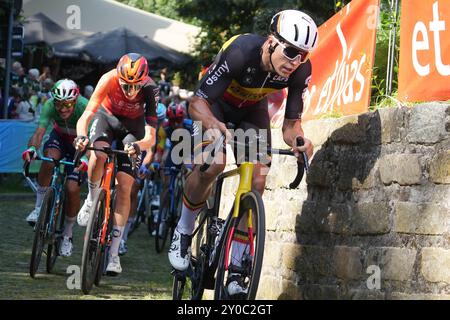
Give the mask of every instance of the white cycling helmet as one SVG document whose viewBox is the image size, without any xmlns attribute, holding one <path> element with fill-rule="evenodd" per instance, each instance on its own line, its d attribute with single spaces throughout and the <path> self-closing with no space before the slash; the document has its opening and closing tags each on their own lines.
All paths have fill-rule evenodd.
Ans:
<svg viewBox="0 0 450 320">
<path fill-rule="evenodd" d="M 77 85 L 73 80 L 67 79 L 63 79 L 61 80 L 60 80 L 55 84 L 51 90 L 52 97 L 56 100 L 59 101 L 71 101 L 77 99 L 77 98 L 79 94 L 79 89 Z"/>
<path fill-rule="evenodd" d="M 310 52 L 316 47 L 318 40 L 318 29 L 314 21 L 309 15 L 297 10 L 284 10 L 274 15 L 271 21 L 270 28 L 270 32 L 276 36 L 279 39 L 286 42 L 291 45 L 305 51 Z"/>
</svg>

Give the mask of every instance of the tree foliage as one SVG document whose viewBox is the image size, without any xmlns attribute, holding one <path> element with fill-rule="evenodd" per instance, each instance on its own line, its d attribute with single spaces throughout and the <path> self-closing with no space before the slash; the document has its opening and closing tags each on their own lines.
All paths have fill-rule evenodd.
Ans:
<svg viewBox="0 0 450 320">
<path fill-rule="evenodd" d="M 223 0 L 219 1 L 201 0 L 116 0 L 140 9 L 201 27 L 202 31 L 197 43 L 195 52 L 196 62 L 189 67 L 190 78 L 188 82 L 195 82 L 198 71 L 197 64 L 208 65 L 220 49 L 223 43 L 234 35 L 249 32 L 266 35 L 271 18 L 276 12 L 286 9 L 298 9 L 310 14 L 319 26 L 327 20 L 336 12 L 344 7 L 351 0 L 328 0 L 324 1 L 310 0 L 288 0 L 284 1 L 274 0 Z M 373 77 L 372 103 L 376 104 L 380 98 L 386 95 L 385 85 L 389 39 L 389 31 L 394 24 L 398 24 L 398 19 L 392 12 L 390 4 L 391 0 L 381 0 L 380 22 L 377 34 L 377 44 Z M 397 87 L 399 28 L 396 29 L 396 41 L 393 83 L 393 92 Z"/>
</svg>

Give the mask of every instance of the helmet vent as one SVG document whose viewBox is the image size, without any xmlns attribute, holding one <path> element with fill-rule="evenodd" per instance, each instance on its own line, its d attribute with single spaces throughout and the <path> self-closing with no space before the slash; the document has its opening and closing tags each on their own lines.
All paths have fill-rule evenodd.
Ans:
<svg viewBox="0 0 450 320">
<path fill-rule="evenodd" d="M 299 33 L 298 32 L 298 28 L 297 24 L 294 24 L 295 32 L 295 36 L 294 40 L 297 41 L 298 41 L 298 37 Z"/>
<path fill-rule="evenodd" d="M 309 25 L 308 27 L 307 25 L 307 33 L 305 43 L 305 45 L 307 45 L 309 41 L 310 29 Z"/>
<path fill-rule="evenodd" d="M 316 42 L 318 33 L 316 32 L 312 46 L 313 47 L 314 47 Z"/>
</svg>

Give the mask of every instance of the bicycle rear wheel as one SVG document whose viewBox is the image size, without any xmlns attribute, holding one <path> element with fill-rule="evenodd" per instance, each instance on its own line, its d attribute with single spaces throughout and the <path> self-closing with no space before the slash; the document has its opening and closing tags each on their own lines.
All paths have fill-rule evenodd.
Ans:
<svg viewBox="0 0 450 320">
<path fill-rule="evenodd" d="M 214 296 L 216 300 L 242 299 L 245 300 L 254 300 L 257 292 L 260 277 L 264 253 L 265 231 L 265 218 L 264 205 L 261 197 L 259 193 L 255 191 L 250 191 L 242 196 L 240 202 L 239 214 L 237 218 L 232 220 L 226 227 L 223 241 L 220 250 L 220 256 L 218 264 L 217 271 Z M 237 233 L 237 227 L 242 219 L 247 219 L 247 213 L 251 210 L 253 213 L 253 241 L 248 241 L 241 262 L 232 261 L 233 239 Z M 231 270 L 235 271 L 238 270 L 242 278 L 244 288 L 246 288 L 246 293 L 230 296 L 227 289 L 227 280 Z M 251 240 L 252 236 L 249 231 L 249 237 Z M 235 265 L 242 264 L 239 266 Z"/>
<path fill-rule="evenodd" d="M 157 253 L 161 253 L 164 247 L 168 237 L 170 226 L 170 196 L 168 192 L 167 192 L 161 204 L 158 216 L 158 220 L 156 225 L 155 248 Z"/>
<path fill-rule="evenodd" d="M 102 230 L 106 206 L 105 207 L 106 193 L 102 189 L 99 195 L 93 204 L 92 213 L 89 218 L 84 238 L 84 243 L 82 256 L 81 275 L 81 285 L 83 293 L 88 294 L 92 288 L 96 276 L 100 261 L 102 248 L 101 244 Z"/>
<path fill-rule="evenodd" d="M 35 226 L 35 232 L 29 269 L 30 276 L 34 278 L 39 266 L 40 261 L 45 243 L 47 236 L 47 229 L 53 207 L 54 193 L 54 189 L 51 187 L 46 190 L 41 207 L 38 220 Z"/>
<path fill-rule="evenodd" d="M 65 213 L 65 194 L 63 190 L 62 192 L 59 201 L 55 208 L 52 225 L 52 233 L 49 245 L 47 251 L 47 258 L 46 265 L 47 273 L 52 273 L 56 260 L 59 255 L 59 249 L 61 244 L 62 238 L 62 233 L 64 229 Z"/>
</svg>

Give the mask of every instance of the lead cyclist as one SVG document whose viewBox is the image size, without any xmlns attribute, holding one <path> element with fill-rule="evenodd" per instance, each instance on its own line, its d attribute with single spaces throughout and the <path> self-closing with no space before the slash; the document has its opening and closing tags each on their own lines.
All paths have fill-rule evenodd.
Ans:
<svg viewBox="0 0 450 320">
<path fill-rule="evenodd" d="M 248 127 L 256 128 L 262 135 L 266 129 L 268 148 L 271 142 L 270 129 L 270 120 L 266 95 L 288 87 L 288 93 L 285 116 L 282 129 L 284 140 L 290 147 L 301 162 L 301 152 L 306 152 L 309 158 L 314 153 L 311 141 L 304 137 L 301 121 L 303 106 L 303 94 L 307 87 L 311 77 L 312 66 L 309 57 L 318 42 L 318 29 L 313 19 L 303 12 L 295 10 L 284 10 L 273 16 L 269 29 L 270 33 L 267 37 L 251 34 L 245 34 L 234 36 L 225 43 L 202 79 L 189 107 L 190 116 L 195 121 L 201 121 L 203 129 L 210 133 L 210 140 L 214 140 L 224 133 L 228 142 L 232 138 L 224 123 L 232 122 L 236 128 L 248 129 Z M 174 234 L 168 255 L 170 262 L 174 269 L 182 271 L 187 269 L 190 263 L 191 245 L 191 236 L 194 230 L 196 217 L 209 195 L 212 184 L 225 167 L 226 160 L 224 153 L 218 153 L 214 163 L 204 172 L 200 172 L 198 165 L 187 179 L 184 190 L 182 214 Z M 243 231 L 245 226 L 239 226 L 239 231 L 234 239 L 231 253 L 233 264 L 227 280 L 227 289 L 230 296 L 246 293 L 247 289 L 239 272 L 242 257 L 248 247 L 248 235 Z M 268 165 L 258 162 L 254 167 L 252 188 L 262 194 L 264 190 Z M 303 137 L 304 146 L 297 146 L 296 137 Z"/>
</svg>

